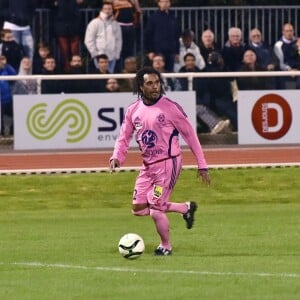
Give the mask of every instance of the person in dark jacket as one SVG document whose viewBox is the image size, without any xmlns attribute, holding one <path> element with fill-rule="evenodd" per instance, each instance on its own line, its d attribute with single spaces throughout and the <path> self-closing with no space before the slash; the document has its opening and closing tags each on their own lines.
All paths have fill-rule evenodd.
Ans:
<svg viewBox="0 0 300 300">
<path fill-rule="evenodd" d="M 221 78 L 212 77 L 206 79 L 206 84 L 205 84 L 207 91 L 207 97 L 209 97 L 210 104 L 213 109 L 218 115 L 223 116 L 229 119 L 233 130 L 237 131 L 238 127 L 237 110 L 237 103 L 238 102 L 234 101 L 231 87 L 231 82 L 229 78 Z M 215 51 L 210 53 L 208 57 L 208 62 L 205 71 L 210 72 L 224 72 L 224 60 L 219 52 Z"/>
<path fill-rule="evenodd" d="M 258 64 L 269 71 L 274 71 L 276 66 L 275 62 L 275 58 L 273 57 L 271 49 L 267 46 L 263 39 L 261 31 L 257 28 L 253 28 L 250 32 L 249 37 L 249 42 L 247 46 L 247 48 L 249 48 L 255 51 L 257 58 L 257 60 Z"/>
<path fill-rule="evenodd" d="M 1 133 L 2 133 L 6 136 L 10 135 L 13 131 L 13 105 L 12 92 L 11 92 L 14 82 L 12 81 L 0 80 L 0 92 L 1 114 Z M 0 76 L 16 75 L 16 71 L 11 65 L 7 64 L 6 56 L 0 55 Z"/>
<path fill-rule="evenodd" d="M 89 80 L 88 85 L 87 92 L 94 93 L 102 93 L 107 91 L 106 87 L 107 81 L 107 79 L 93 79 Z M 105 54 L 100 54 L 97 58 L 98 64 L 98 68 L 91 73 L 96 74 L 111 74 L 109 71 L 109 59 L 107 55 Z"/>
<path fill-rule="evenodd" d="M 209 55 L 211 52 L 220 51 L 219 47 L 218 46 L 215 41 L 215 36 L 214 32 L 211 29 L 207 29 L 203 31 L 201 35 L 201 40 L 199 44 L 200 52 L 204 59 L 206 66 L 208 63 L 208 59 Z"/>
<path fill-rule="evenodd" d="M 180 35 L 178 26 L 178 22 L 172 11 L 170 10 L 171 2 L 170 0 L 158 0 L 157 2 L 159 9 L 149 16 L 146 27 L 145 32 L 145 48 L 148 53 L 147 56 L 151 62 L 155 53 L 160 53 L 164 55 L 165 59 L 165 69 L 169 72 L 173 72 L 174 66 L 175 56 L 179 54 L 179 41 Z"/>
<path fill-rule="evenodd" d="M 39 44 L 38 42 L 37 48 L 34 55 L 33 60 L 33 68 L 32 73 L 35 74 L 41 74 L 43 69 L 43 67 L 44 59 L 49 56 L 52 56 L 52 50 L 49 44 L 44 42 L 40 42 Z"/>
<path fill-rule="evenodd" d="M 20 62 L 24 55 L 22 47 L 14 40 L 14 37 L 11 30 L 9 29 L 3 29 L 2 28 L 1 33 L 0 54 L 5 56 L 7 60 L 7 63 L 11 65 L 15 70 L 19 70 L 20 64 Z"/>
<path fill-rule="evenodd" d="M 63 92 L 66 93 L 83 93 L 87 92 L 89 83 L 89 79 L 83 80 L 75 80 L 69 79 L 71 80 L 64 80 L 62 85 L 63 87 Z M 72 55 L 72 57 L 69 64 L 68 70 L 65 74 L 72 75 L 76 75 L 85 74 L 85 68 L 84 66 L 82 57 L 79 55 Z"/>
<path fill-rule="evenodd" d="M 32 59 L 34 52 L 34 41 L 31 29 L 31 25 L 33 18 L 35 9 L 38 5 L 38 0 L 0 0 L 0 13 L 4 20 L 3 29 L 11 29 L 14 36 L 15 41 L 22 46 L 24 51 L 24 55 Z"/>
<path fill-rule="evenodd" d="M 279 69 L 283 71 L 293 71 L 297 70 L 298 64 L 298 54 L 297 39 L 295 35 L 294 26 L 289 23 L 285 23 L 282 27 L 282 37 L 275 43 L 274 48 L 274 53 L 279 63 Z M 287 89 L 294 86 L 299 89 L 300 87 L 300 82 L 299 77 L 294 77 L 288 76 L 290 77 L 284 76 L 286 77 L 278 77 L 278 89 Z"/>
<path fill-rule="evenodd" d="M 57 94 L 62 92 L 62 81 L 60 80 L 42 80 L 41 86 L 41 90 L 42 94 Z M 57 74 L 56 67 L 56 61 L 54 57 L 53 56 L 49 56 L 44 59 L 44 60 L 42 72 L 42 75 L 55 75 Z"/>
<path fill-rule="evenodd" d="M 163 87 L 165 91 L 180 91 L 181 89 L 180 83 L 178 79 L 174 77 L 166 77 L 162 76 L 163 83 Z M 165 59 L 163 55 L 164 54 L 156 53 L 158 54 L 154 54 L 152 62 L 152 68 L 157 71 L 161 73 L 166 73 L 165 64 Z"/>
<path fill-rule="evenodd" d="M 60 56 L 60 60 L 61 64 L 60 68 L 65 71 L 68 71 L 69 63 L 72 55 L 80 55 L 80 37 L 83 33 L 81 30 L 81 22 L 79 8 L 79 4 L 85 0 L 55 0 L 54 3 L 54 29 L 55 33 L 58 43 Z"/>
<path fill-rule="evenodd" d="M 203 122 L 206 128 L 207 127 L 211 134 L 216 134 L 228 129 L 230 123 L 229 120 L 222 120 L 218 114 L 214 112 L 210 106 L 210 101 L 209 97 L 206 97 L 206 78 L 193 78 L 193 88 L 196 92 L 196 108 L 197 118 L 199 122 L 199 131 L 203 131 L 202 126 Z M 196 65 L 196 59 L 193 53 L 187 53 L 184 57 L 184 61 L 185 65 L 180 68 L 179 72 L 203 72 Z M 188 83 L 187 78 L 179 78 L 182 90 L 188 90 Z"/>
<path fill-rule="evenodd" d="M 223 48 L 221 53 L 224 60 L 224 69 L 225 71 L 234 72 L 238 70 L 241 66 L 242 65 L 243 55 L 246 49 L 246 46 L 244 42 L 243 43 L 243 38 L 241 29 L 236 27 L 231 27 L 228 32 L 228 40 L 225 44 Z"/>
<path fill-rule="evenodd" d="M 127 57 L 135 56 L 136 52 L 135 51 L 136 42 L 137 38 L 137 33 L 136 29 L 140 22 L 142 12 L 140 7 L 139 0 L 113 0 L 114 18 L 115 16 L 116 21 L 120 24 L 122 33 L 122 40 L 123 40 L 121 53 L 120 58 L 117 62 L 115 68 L 114 73 L 121 73 L 124 67 L 124 62 Z"/>
<path fill-rule="evenodd" d="M 238 89 L 241 90 L 259 90 L 274 89 L 275 87 L 275 83 L 272 77 L 258 77 L 252 76 L 250 77 L 238 77 L 237 80 Z M 253 49 L 250 49 L 246 50 L 243 56 L 243 62 L 241 68 L 238 70 L 244 72 L 259 71 L 267 71 L 266 67 L 263 66 L 259 64 L 256 53 Z"/>
</svg>

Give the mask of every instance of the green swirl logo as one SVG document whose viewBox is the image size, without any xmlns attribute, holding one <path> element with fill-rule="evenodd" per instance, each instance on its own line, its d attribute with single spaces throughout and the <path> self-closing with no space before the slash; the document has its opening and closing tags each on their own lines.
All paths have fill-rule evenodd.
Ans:
<svg viewBox="0 0 300 300">
<path fill-rule="evenodd" d="M 68 126 L 68 130 L 67 132 L 68 136 L 66 140 L 69 143 L 75 143 L 83 139 L 88 133 L 91 127 L 91 116 L 89 110 L 83 103 L 76 99 L 66 99 L 58 104 L 51 113 L 47 112 L 47 103 L 41 103 L 36 105 L 31 108 L 27 116 L 26 124 L 29 131 L 32 136 L 40 140 L 47 140 L 53 138 L 64 126 Z"/>
</svg>

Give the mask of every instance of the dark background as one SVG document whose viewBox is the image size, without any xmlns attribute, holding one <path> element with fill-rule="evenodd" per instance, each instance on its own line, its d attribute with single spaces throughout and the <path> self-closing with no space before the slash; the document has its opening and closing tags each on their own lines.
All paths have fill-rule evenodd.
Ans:
<svg viewBox="0 0 300 300">
<path fill-rule="evenodd" d="M 299 1 L 295 0 L 240 0 L 171 0 L 173 6 L 217 6 L 215 5 L 222 6 L 227 6 L 225 5 L 231 6 L 240 5 L 238 6 L 245 5 L 243 6 L 256 5 L 254 6 L 267 5 L 271 6 L 274 5 L 299 5 L 300 3 Z M 140 3 L 142 7 L 149 7 L 156 6 L 156 1 L 152 0 L 140 0 Z"/>
</svg>

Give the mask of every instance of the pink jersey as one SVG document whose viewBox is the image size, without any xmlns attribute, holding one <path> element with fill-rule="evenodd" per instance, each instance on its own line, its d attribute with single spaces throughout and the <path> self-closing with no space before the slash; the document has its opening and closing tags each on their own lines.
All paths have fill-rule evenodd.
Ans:
<svg viewBox="0 0 300 300">
<path fill-rule="evenodd" d="M 168 158 L 177 156 L 181 154 L 181 150 L 179 142 L 179 134 L 181 135 L 194 154 L 196 158 L 199 169 L 206 169 L 207 166 L 201 146 L 196 133 L 181 106 L 180 105 L 164 96 L 162 96 L 157 102 L 151 105 L 145 105 L 141 98 L 129 106 L 127 110 L 121 127 L 120 134 L 116 142 L 113 154 L 112 159 L 118 159 L 123 165 L 129 144 L 135 130 L 135 137 L 141 151 L 144 164 L 148 165 Z"/>
</svg>

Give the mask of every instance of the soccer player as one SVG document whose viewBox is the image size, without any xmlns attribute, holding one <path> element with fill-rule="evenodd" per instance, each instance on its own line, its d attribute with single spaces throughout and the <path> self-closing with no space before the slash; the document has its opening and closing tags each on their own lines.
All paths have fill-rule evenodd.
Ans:
<svg viewBox="0 0 300 300">
<path fill-rule="evenodd" d="M 129 144 L 135 130 L 136 132 L 136 140 L 139 146 L 143 160 L 143 165 L 136 180 L 133 196 L 132 213 L 137 216 L 151 216 L 156 226 L 157 231 L 160 237 L 160 243 L 153 255 L 160 256 L 172 255 L 172 247 L 170 242 L 168 212 L 176 212 L 182 214 L 188 229 L 192 228 L 197 204 L 193 202 L 180 203 L 168 202 L 182 167 L 182 157 L 178 134 L 181 134 L 196 158 L 198 166 L 198 174 L 202 179 L 203 183 L 210 185 L 210 178 L 206 161 L 198 138 L 191 124 L 182 108 L 175 102 L 164 96 L 163 82 L 160 73 L 151 67 L 145 67 L 137 72 L 135 80 L 135 88 L 134 92 L 138 95 L 139 99 L 128 107 L 110 162 L 110 168 L 111 172 L 124 163 Z"/>
</svg>

